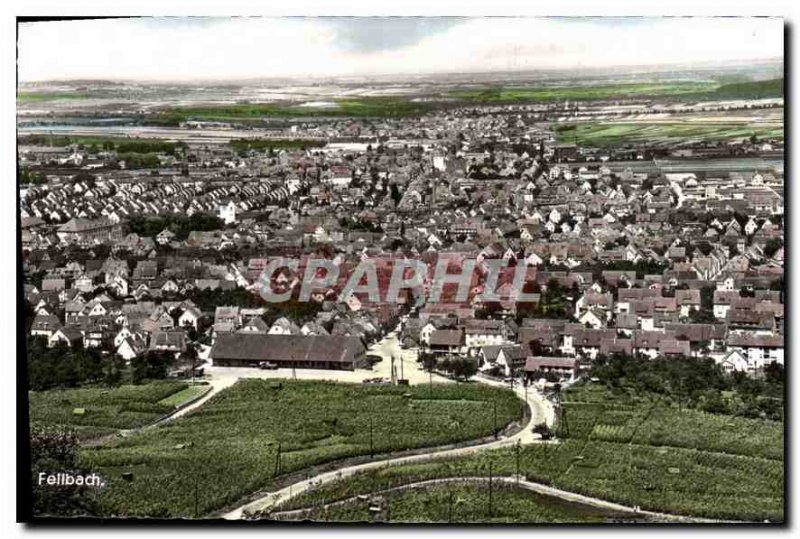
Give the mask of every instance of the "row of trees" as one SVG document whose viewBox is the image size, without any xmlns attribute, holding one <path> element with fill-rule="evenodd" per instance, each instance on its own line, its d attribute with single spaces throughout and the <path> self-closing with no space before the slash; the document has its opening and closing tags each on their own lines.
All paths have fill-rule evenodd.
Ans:
<svg viewBox="0 0 800 539">
<path fill-rule="evenodd" d="M 187 239 L 191 231 L 212 231 L 224 228 L 224 222 L 216 216 L 203 213 L 196 213 L 190 216 L 182 215 L 171 215 L 160 217 L 133 216 L 130 220 L 128 226 L 130 231 L 141 236 L 154 237 L 165 229 L 169 229 L 174 233 L 177 240 L 181 241 Z"/>
<path fill-rule="evenodd" d="M 40 336 L 31 336 L 27 342 L 29 390 L 39 391 L 57 388 L 72 388 L 87 384 L 100 384 L 108 386 L 116 386 L 126 383 L 139 384 L 149 380 L 166 378 L 175 361 L 174 353 L 162 351 L 149 351 L 133 359 L 129 365 L 121 358 L 110 351 L 97 348 L 84 348 L 79 342 L 69 346 L 62 343 L 48 349 L 46 339 Z M 193 348 L 183 355 L 188 358 L 196 357 L 196 352 Z"/>
<path fill-rule="evenodd" d="M 457 356 L 446 355 L 440 358 L 435 353 L 420 351 L 418 356 L 418 360 L 428 372 L 439 371 L 443 372 L 457 379 L 467 381 L 478 372 L 478 362 L 476 359 Z"/>
<path fill-rule="evenodd" d="M 48 349 L 46 339 L 40 336 L 33 336 L 28 339 L 27 348 L 29 388 L 33 390 L 44 390 L 56 387 L 76 387 L 84 383 L 93 382 L 113 382 L 114 377 L 110 371 L 112 366 L 103 360 L 100 350 L 96 349 L 85 349 L 78 344 L 73 347 L 69 347 L 63 343 Z"/>
</svg>

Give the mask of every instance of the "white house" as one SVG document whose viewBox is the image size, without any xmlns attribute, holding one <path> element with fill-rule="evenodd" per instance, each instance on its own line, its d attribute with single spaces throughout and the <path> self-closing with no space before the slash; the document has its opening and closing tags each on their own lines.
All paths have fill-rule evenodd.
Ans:
<svg viewBox="0 0 800 539">
<path fill-rule="evenodd" d="M 225 224 L 236 223 L 236 204 L 231 200 L 226 202 L 218 205 L 217 208 L 218 217 L 223 220 Z"/>
</svg>

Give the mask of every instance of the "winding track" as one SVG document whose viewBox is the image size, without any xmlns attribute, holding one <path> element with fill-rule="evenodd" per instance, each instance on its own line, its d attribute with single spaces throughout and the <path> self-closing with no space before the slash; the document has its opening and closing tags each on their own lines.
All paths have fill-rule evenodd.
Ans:
<svg viewBox="0 0 800 539">
<path fill-rule="evenodd" d="M 521 430 L 514 435 L 478 445 L 442 450 L 434 450 L 430 452 L 369 462 L 345 467 L 320 474 L 295 483 L 274 492 L 268 493 L 223 515 L 224 519 L 233 520 L 244 518 L 246 514 L 265 510 L 319 486 L 367 471 L 387 466 L 423 462 L 440 458 L 470 455 L 483 450 L 513 446 L 518 442 L 523 445 L 539 442 L 539 438 L 532 433 L 531 426 L 541 422 L 553 425 L 554 411 L 550 403 L 538 392 L 532 390 L 527 392 L 529 413 L 529 421 Z M 477 377 L 482 383 L 507 388 L 506 384 L 482 377 Z M 525 396 L 523 388 L 516 387 L 515 392 L 524 402 Z"/>
<path fill-rule="evenodd" d="M 543 484 L 529 481 L 514 476 L 502 477 L 494 477 L 492 481 L 512 485 L 547 496 L 556 497 L 563 500 L 617 512 L 640 516 L 645 516 L 660 521 L 691 523 L 732 523 L 737 521 L 727 521 L 695 517 L 668 514 L 642 510 L 632 507 L 551 487 Z M 488 477 L 459 477 L 441 478 L 415 482 L 373 492 L 369 495 L 378 495 L 421 487 L 452 483 L 488 483 Z M 273 516 L 290 517 L 303 517 L 311 508 L 299 509 L 275 512 Z M 322 508 L 338 506 L 353 502 L 360 499 L 358 494 L 349 498 L 325 504 Z"/>
</svg>

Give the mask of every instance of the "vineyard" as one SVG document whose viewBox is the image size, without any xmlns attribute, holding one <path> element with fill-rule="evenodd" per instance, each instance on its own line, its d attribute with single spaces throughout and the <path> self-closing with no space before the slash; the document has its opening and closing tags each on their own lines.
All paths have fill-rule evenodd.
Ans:
<svg viewBox="0 0 800 539">
<path fill-rule="evenodd" d="M 289 500 L 278 509 L 283 510 L 317 507 L 330 502 L 415 482 L 444 477 L 488 476 L 490 470 L 497 476 L 522 473 L 527 479 L 570 491 L 652 511 L 720 519 L 783 521 L 784 496 L 783 424 L 763 420 L 735 418 L 670 407 L 654 399 L 612 394 L 599 385 L 571 389 L 565 393 L 566 424 L 561 427 L 562 441 L 520 448 L 518 461 L 514 448 L 487 451 L 471 456 L 410 465 L 386 467 L 329 484 Z"/>
<path fill-rule="evenodd" d="M 567 420 L 562 428 L 566 427 L 569 432 L 561 433 L 571 438 L 652 446 L 666 446 L 778 460 L 783 460 L 783 423 L 775 421 L 743 418 L 718 414 L 712 414 L 668 404 L 662 400 L 632 397 L 627 395 L 614 395 L 599 384 L 570 389 L 566 394 L 565 408 Z"/>
<path fill-rule="evenodd" d="M 429 386 L 367 386 L 324 382 L 273 380 L 241 380 L 231 388 L 220 392 L 195 412 L 157 428 L 82 452 L 82 463 L 103 475 L 108 485 L 101 497 L 104 515 L 188 517 L 207 515 L 268 487 L 283 476 L 317 465 L 349 457 L 366 457 L 399 450 L 448 444 L 485 437 L 521 417 L 521 404 L 513 392 L 476 384 L 448 384 Z"/>
<path fill-rule="evenodd" d="M 31 423 L 55 426 L 65 426 L 74 429 L 79 438 L 84 439 L 92 438 L 114 433 L 120 430 L 137 428 L 148 424 L 173 410 L 183 400 L 176 400 L 187 388 L 187 384 L 169 381 L 159 381 L 148 384 L 138 385 L 128 385 L 115 388 L 94 388 L 64 389 L 29 392 L 29 410 Z"/>
<path fill-rule="evenodd" d="M 479 484 L 467 484 L 459 483 L 421 486 L 353 500 L 321 509 L 316 509 L 286 517 L 277 516 L 282 520 L 305 519 L 344 522 L 363 522 L 373 520 L 410 523 L 547 523 L 603 523 L 613 519 L 634 520 L 634 516 L 626 513 L 619 513 L 540 494 L 497 482 L 493 483 L 491 496 L 487 482 Z"/>
</svg>

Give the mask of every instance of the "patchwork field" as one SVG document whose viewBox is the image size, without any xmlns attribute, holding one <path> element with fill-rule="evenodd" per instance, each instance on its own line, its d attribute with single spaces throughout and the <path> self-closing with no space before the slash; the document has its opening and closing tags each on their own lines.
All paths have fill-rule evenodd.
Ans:
<svg viewBox="0 0 800 539">
<path fill-rule="evenodd" d="M 551 485 L 564 490 L 653 511 L 720 519 L 783 521 L 784 494 L 783 424 L 763 420 L 734 418 L 669 407 L 655 400 L 625 398 L 612 395 L 601 385 L 568 390 L 565 402 L 567 423 L 561 427 L 562 441 L 520 448 L 518 459 L 514 448 L 482 452 L 474 456 L 380 469 L 327 485 L 287 501 L 279 510 L 317 507 L 330 502 L 415 482 L 444 477 L 488 476 L 490 466 L 495 476 L 510 476 L 519 472 L 529 480 Z"/>
<path fill-rule="evenodd" d="M 142 385 L 128 385 L 115 388 L 90 388 L 37 391 L 29 391 L 29 407 L 31 423 L 53 426 L 65 426 L 74 429 L 79 438 L 87 439 L 115 433 L 120 430 L 138 428 L 153 422 L 170 412 L 201 390 L 205 390 L 204 386 L 189 387 L 186 383 L 167 381 L 160 381 Z"/>
<path fill-rule="evenodd" d="M 687 143 L 692 141 L 723 140 L 738 138 L 748 138 L 753 135 L 764 138 L 783 138 L 784 134 L 783 126 L 770 123 L 711 122 L 707 123 L 669 122 L 630 122 L 611 121 L 607 122 L 590 122 L 574 124 L 555 125 L 557 140 L 567 143 L 576 143 L 582 146 L 609 147 L 630 143 L 644 142 L 657 143 Z"/>
<path fill-rule="evenodd" d="M 104 514 L 126 516 L 201 516 L 222 508 L 267 487 L 282 476 L 339 459 L 478 439 L 492 434 L 495 429 L 495 402 L 498 429 L 521 417 L 521 404 L 513 392 L 475 384 L 448 384 L 432 386 L 382 387 L 307 381 L 243 380 L 216 395 L 198 410 L 182 418 L 142 433 L 111 442 L 106 446 L 84 450 L 81 455 L 84 464 L 102 474 L 109 485 L 100 498 Z M 133 480 L 123 478 L 124 473 L 133 473 Z"/>
</svg>

